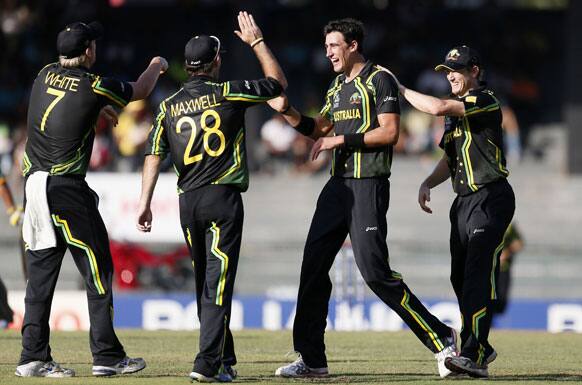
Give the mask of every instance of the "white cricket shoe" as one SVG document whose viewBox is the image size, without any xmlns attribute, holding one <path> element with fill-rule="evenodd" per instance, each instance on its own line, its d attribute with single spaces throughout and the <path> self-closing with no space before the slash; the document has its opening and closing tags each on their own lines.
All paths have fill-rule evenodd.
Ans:
<svg viewBox="0 0 582 385">
<path fill-rule="evenodd" d="M 210 377 L 194 371 L 192 371 L 189 376 L 192 380 L 194 383 L 194 381 L 202 383 L 206 383 L 227 382 L 233 382 L 233 377 L 228 373 L 220 371 L 217 375 Z"/>
<path fill-rule="evenodd" d="M 94 365 L 92 368 L 92 374 L 95 376 L 110 376 L 120 374 L 129 374 L 137 372 L 145 368 L 147 364 L 143 358 L 130 358 L 126 356 L 116 364 L 112 366 L 104 366 Z"/>
<path fill-rule="evenodd" d="M 443 378 L 448 377 L 449 375 L 453 375 L 457 374 L 453 372 L 445 366 L 445 361 L 447 357 L 458 357 L 457 339 L 457 335 L 455 330 L 451 328 L 451 337 L 447 338 L 446 342 L 449 344 L 440 351 L 434 355 L 437 361 L 437 364 L 440 377 Z"/>
<path fill-rule="evenodd" d="M 300 356 L 296 361 L 288 365 L 280 367 L 275 371 L 275 376 L 278 376 L 288 378 L 294 378 L 317 377 L 326 377 L 330 374 L 327 367 L 319 368 L 311 368 L 307 366 L 304 362 Z"/>
<path fill-rule="evenodd" d="M 59 364 L 53 361 L 33 361 L 26 364 L 21 365 L 17 366 L 15 373 L 16 376 L 25 377 L 44 377 L 57 378 L 74 377 L 75 374 L 74 370 L 66 368 L 62 368 Z"/>
</svg>

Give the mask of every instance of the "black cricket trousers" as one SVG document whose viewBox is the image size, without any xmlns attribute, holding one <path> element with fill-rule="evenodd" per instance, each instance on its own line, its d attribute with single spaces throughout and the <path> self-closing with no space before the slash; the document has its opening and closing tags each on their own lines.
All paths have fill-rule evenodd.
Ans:
<svg viewBox="0 0 582 385">
<path fill-rule="evenodd" d="M 97 196 L 81 176 L 49 176 L 47 183 L 47 198 L 57 240 L 56 247 L 35 251 L 27 250 L 27 262 L 28 278 L 25 301 L 25 312 L 22 330 L 22 344 L 23 348 L 20 359 L 20 365 L 34 361 L 47 361 L 52 360 L 49 338 L 50 333 L 49 320 L 53 296 L 65 251 L 68 247 L 78 269 L 83 276 L 87 294 L 90 323 L 90 345 L 94 365 L 112 366 L 125 357 L 125 352 L 115 333 L 113 325 L 113 310 L 112 287 L 113 265 L 109 247 L 108 234 L 97 207 Z"/>
<path fill-rule="evenodd" d="M 5 320 L 8 324 L 13 322 L 13 312 L 8 303 L 7 292 L 6 288 L 1 278 L 0 279 L 0 320 Z"/>
<path fill-rule="evenodd" d="M 193 371 L 211 377 L 217 374 L 222 365 L 236 365 L 233 337 L 230 328 L 231 306 L 242 236 L 244 213 L 240 190 L 234 186 L 224 185 L 207 185 L 181 194 L 179 198 L 181 226 L 190 251 L 195 273 L 197 308 L 200 325 L 199 351 L 195 359 Z"/>
<path fill-rule="evenodd" d="M 386 240 L 387 232 L 386 216 L 389 204 L 389 182 L 387 178 L 350 179 L 337 177 L 331 177 L 320 194 L 305 246 L 301 271 L 296 313 L 293 331 L 294 349 L 300 353 L 307 366 L 314 368 L 327 367 L 324 339 L 328 306 L 332 288 L 329 272 L 336 256 L 348 234 L 350 235 L 356 263 L 366 283 L 377 296 L 400 316 L 425 346 L 434 352 L 438 352 L 450 343 L 451 330 L 428 311 L 404 283 L 400 274 L 391 270 Z"/>
<path fill-rule="evenodd" d="M 485 364 L 493 349 L 488 340 L 497 293 L 496 287 L 499 271 L 499 259 L 503 246 L 503 239 L 505 232 L 511 221 L 515 210 L 515 196 L 509 183 L 505 180 L 488 184 L 472 194 L 456 197 L 450 210 L 451 232 L 450 238 L 451 260 L 451 282 L 459 303 L 463 324 L 461 335 L 461 355 L 469 358 L 480 364 Z"/>
</svg>

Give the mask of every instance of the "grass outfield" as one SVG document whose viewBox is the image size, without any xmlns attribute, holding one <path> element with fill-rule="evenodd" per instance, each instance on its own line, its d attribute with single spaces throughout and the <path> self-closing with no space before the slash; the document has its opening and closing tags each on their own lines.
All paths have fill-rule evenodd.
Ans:
<svg viewBox="0 0 582 385">
<path fill-rule="evenodd" d="M 444 382 L 438 376 L 436 362 L 431 353 L 418 342 L 411 332 L 328 332 L 327 337 L 329 365 L 332 376 L 327 379 L 313 380 L 288 380 L 276 378 L 272 375 L 277 367 L 288 360 L 286 353 L 291 347 L 291 332 L 242 331 L 234 333 L 239 362 L 237 366 L 240 378 L 235 382 L 248 383 L 380 383 L 397 382 L 401 384 L 436 384 Z M 55 360 L 76 370 L 77 378 L 58 379 L 18 378 L 13 375 L 20 350 L 20 333 L 13 331 L 0 331 L 0 384 L 99 384 L 183 384 L 188 382 L 188 376 L 198 341 L 198 332 L 153 332 L 137 330 L 125 330 L 118 333 L 130 356 L 143 356 L 149 365 L 145 370 L 134 375 L 111 378 L 95 378 L 91 376 L 91 358 L 88 346 L 88 334 L 83 332 L 63 332 L 53 333 L 51 346 Z M 533 332 L 493 331 L 492 341 L 499 354 L 499 359 L 490 367 L 490 380 L 496 383 L 545 384 L 582 382 L 582 334 L 555 334 Z M 479 382 L 466 377 L 462 379 L 443 380 L 448 383 L 461 384 Z"/>
</svg>

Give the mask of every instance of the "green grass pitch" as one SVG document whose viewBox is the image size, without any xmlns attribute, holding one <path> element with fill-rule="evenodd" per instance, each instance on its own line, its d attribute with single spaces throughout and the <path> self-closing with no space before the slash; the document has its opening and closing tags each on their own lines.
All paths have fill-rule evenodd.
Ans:
<svg viewBox="0 0 582 385">
<path fill-rule="evenodd" d="M 326 336 L 327 350 L 331 375 L 328 379 L 308 380 L 291 380 L 275 378 L 273 374 L 276 368 L 290 359 L 286 354 L 292 347 L 291 332 L 241 331 L 234 333 L 237 350 L 239 378 L 235 382 L 246 383 L 365 383 L 376 384 L 394 382 L 400 384 L 434 384 L 443 383 L 466 384 L 481 380 L 474 380 L 467 377 L 442 380 L 438 377 L 436 362 L 431 353 L 419 343 L 411 332 L 328 332 Z M 198 332 L 155 332 L 136 330 L 121 330 L 118 334 L 130 356 L 143 356 L 149 365 L 145 370 L 136 374 L 111 378 L 95 378 L 91 376 L 91 358 L 88 345 L 88 334 L 83 332 L 53 332 L 51 343 L 54 359 L 66 366 L 76 370 L 78 377 L 66 379 L 16 378 L 14 372 L 20 351 L 20 333 L 13 331 L 0 331 L 0 384 L 105 384 L 109 385 L 122 384 L 186 384 L 198 343 Z M 540 332 L 493 331 L 491 339 L 499 354 L 498 360 L 490 366 L 490 380 L 497 384 L 553 384 L 582 382 L 582 334 L 552 334 Z"/>
</svg>

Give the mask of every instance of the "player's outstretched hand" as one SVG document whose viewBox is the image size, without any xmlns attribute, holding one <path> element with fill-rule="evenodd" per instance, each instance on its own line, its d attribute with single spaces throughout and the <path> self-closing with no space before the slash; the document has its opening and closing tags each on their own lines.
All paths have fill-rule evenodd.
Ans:
<svg viewBox="0 0 582 385">
<path fill-rule="evenodd" d="M 136 226 L 139 231 L 144 232 L 149 232 L 151 231 L 152 221 L 152 213 L 150 207 L 146 207 L 148 208 L 140 208 L 138 213 L 137 222 Z"/>
<path fill-rule="evenodd" d="M 253 16 L 245 11 L 240 11 L 238 15 L 238 22 L 240 30 L 235 30 L 234 33 L 244 42 L 250 45 L 257 41 L 263 38 L 262 32 L 254 20 Z"/>
<path fill-rule="evenodd" d="M 102 108 L 100 112 L 99 117 L 105 119 L 110 125 L 112 127 L 116 126 L 118 122 L 118 114 L 116 110 L 111 106 L 107 105 Z"/>
<path fill-rule="evenodd" d="M 431 208 L 427 206 L 426 202 L 430 202 L 430 188 L 424 183 L 423 182 L 420 186 L 418 196 L 418 201 L 420 206 L 422 210 L 430 214 L 432 214 L 432 210 Z"/>
<path fill-rule="evenodd" d="M 314 144 L 311 151 L 311 158 L 314 162 L 318 157 L 319 153 L 323 151 L 330 150 L 338 147 L 343 144 L 343 136 L 331 136 L 329 137 L 323 137 L 318 139 Z"/>
<path fill-rule="evenodd" d="M 155 57 L 151 60 L 150 65 L 155 64 L 159 64 L 160 66 L 160 74 L 163 74 L 167 70 L 169 65 L 168 64 L 167 60 L 165 58 L 158 56 L 156 57 Z"/>
<path fill-rule="evenodd" d="M 271 99 L 268 100 L 267 103 L 271 108 L 277 112 L 281 113 L 281 112 L 286 110 L 289 105 L 289 103 L 288 98 L 286 94 L 282 93 L 281 95 L 275 98 Z"/>
<path fill-rule="evenodd" d="M 396 83 L 400 93 L 404 92 L 403 91 L 404 87 L 399 81 L 397 77 L 388 69 L 384 67 L 380 66 L 378 66 L 380 69 L 390 74 Z"/>
</svg>

